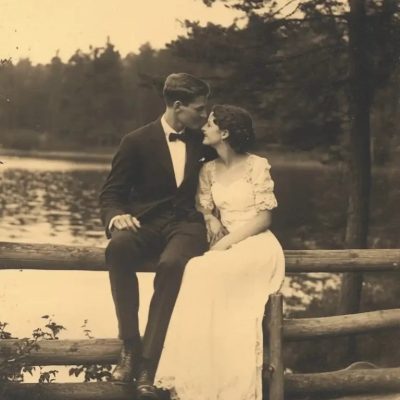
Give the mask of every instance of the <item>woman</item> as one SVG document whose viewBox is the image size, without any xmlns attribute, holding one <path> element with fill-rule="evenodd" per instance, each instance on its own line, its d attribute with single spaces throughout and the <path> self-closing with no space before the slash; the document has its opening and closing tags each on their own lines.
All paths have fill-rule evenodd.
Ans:
<svg viewBox="0 0 400 400">
<path fill-rule="evenodd" d="M 186 267 L 180 292 L 173 313 L 155 379 L 155 386 L 170 390 L 172 399 L 187 400 L 262 400 L 261 373 L 263 360 L 262 323 L 265 304 L 270 294 L 279 290 L 284 278 L 284 257 L 281 246 L 269 228 L 271 220 L 271 211 L 277 204 L 273 191 L 273 182 L 269 173 L 270 165 L 266 159 L 247 152 L 254 139 L 251 117 L 244 109 L 228 105 L 220 105 L 214 107 L 204 128 L 204 144 L 214 147 L 219 157 L 203 166 L 200 176 L 197 200 L 200 209 L 204 214 L 210 238 L 210 251 L 189 261 Z"/>
</svg>

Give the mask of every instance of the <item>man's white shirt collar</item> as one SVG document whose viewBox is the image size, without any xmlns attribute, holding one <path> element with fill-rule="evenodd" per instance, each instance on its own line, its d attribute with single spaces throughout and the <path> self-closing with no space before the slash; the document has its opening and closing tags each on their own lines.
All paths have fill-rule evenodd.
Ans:
<svg viewBox="0 0 400 400">
<path fill-rule="evenodd" d="M 167 136 L 171 133 L 177 133 L 179 134 L 183 132 L 183 130 L 179 132 L 178 132 L 170 126 L 166 120 L 165 115 L 164 113 L 161 119 L 161 124 L 165 134 Z"/>
<path fill-rule="evenodd" d="M 170 126 L 167 122 L 164 114 L 161 119 L 162 127 L 164 131 L 167 144 L 171 156 L 175 178 L 177 187 L 180 186 L 184 178 L 184 171 L 186 159 L 186 144 L 182 141 L 178 140 L 171 142 L 169 140 L 169 134 L 174 133 L 181 133 L 183 132 L 178 132 Z"/>
</svg>

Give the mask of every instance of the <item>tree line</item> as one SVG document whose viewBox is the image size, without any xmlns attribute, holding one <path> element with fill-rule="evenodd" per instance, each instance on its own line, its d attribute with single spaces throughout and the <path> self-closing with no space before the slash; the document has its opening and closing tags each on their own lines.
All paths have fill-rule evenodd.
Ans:
<svg viewBox="0 0 400 400">
<path fill-rule="evenodd" d="M 32 65 L 29 59 L 0 64 L 0 142 L 5 147 L 62 149 L 93 149 L 115 147 L 123 134 L 155 118 L 163 109 L 161 90 L 163 80 L 170 72 L 183 71 L 192 73 L 209 81 L 213 90 L 211 101 L 237 104 L 249 109 L 255 117 L 260 147 L 273 143 L 305 150 L 317 147 L 329 148 L 335 156 L 344 157 L 350 125 L 348 93 L 351 88 L 348 45 L 349 27 L 344 4 L 334 0 L 320 1 L 299 1 L 295 10 L 285 14 L 286 6 L 295 2 L 291 1 L 280 7 L 270 0 L 218 0 L 243 11 L 245 21 L 234 21 L 227 27 L 209 23 L 205 27 L 194 21 L 186 21 L 187 34 L 176 39 L 160 50 L 155 50 L 147 42 L 135 53 L 122 57 L 109 39 L 103 47 L 90 47 L 88 51 L 77 50 L 66 63 L 56 54 L 48 64 Z M 391 0 L 379 1 L 367 1 L 368 10 L 367 45 L 365 64 L 368 74 L 368 91 L 371 95 L 372 144 L 375 160 L 383 162 L 396 140 L 399 97 L 400 71 L 398 60 L 400 52 L 400 21 L 396 2 Z M 210 7 L 214 1 L 203 1 Z M 299 11 L 302 18 L 294 18 Z"/>
</svg>

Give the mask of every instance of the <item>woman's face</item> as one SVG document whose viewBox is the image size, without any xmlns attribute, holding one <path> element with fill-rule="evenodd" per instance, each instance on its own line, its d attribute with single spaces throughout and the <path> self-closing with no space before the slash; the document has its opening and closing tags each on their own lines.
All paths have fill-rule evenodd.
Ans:
<svg viewBox="0 0 400 400">
<path fill-rule="evenodd" d="M 215 146 L 222 142 L 222 132 L 219 127 L 215 124 L 214 119 L 215 119 L 214 114 L 215 113 L 211 112 L 206 123 L 202 128 L 203 133 L 204 135 L 203 144 L 210 146 Z"/>
</svg>

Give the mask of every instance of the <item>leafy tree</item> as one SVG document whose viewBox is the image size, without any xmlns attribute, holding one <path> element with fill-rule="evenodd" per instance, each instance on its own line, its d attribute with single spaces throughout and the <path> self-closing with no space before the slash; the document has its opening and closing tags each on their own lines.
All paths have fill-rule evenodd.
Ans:
<svg viewBox="0 0 400 400">
<path fill-rule="evenodd" d="M 325 132 L 325 143 L 333 143 L 332 139 L 344 128 L 347 132 L 348 144 L 346 157 L 348 165 L 349 189 L 345 246 L 349 248 L 367 248 L 371 175 L 371 150 L 370 118 L 374 97 L 392 77 L 400 51 L 400 10 L 396 0 L 350 0 L 346 2 L 334 0 L 289 0 L 282 6 L 273 0 L 203 0 L 206 5 L 210 6 L 217 1 L 222 1 L 227 6 L 243 11 L 249 21 L 242 32 L 250 32 L 256 17 L 264 28 L 264 35 L 258 33 L 259 40 L 253 42 L 261 45 L 260 54 L 255 60 L 263 60 L 262 64 L 267 65 L 275 59 L 280 65 L 279 73 L 274 76 L 276 82 L 290 82 L 305 95 L 311 94 L 312 101 L 316 104 L 314 117 L 306 112 L 311 102 L 305 106 L 298 100 L 297 108 L 306 117 L 304 121 L 306 129 L 300 130 L 300 142 L 307 141 L 307 132 Z M 339 313 L 358 312 L 362 283 L 361 275 L 347 274 L 343 277 Z M 244 63 L 235 68 L 236 75 L 240 68 L 267 93 L 265 69 L 252 70 L 246 65 L 247 53 L 243 47 Z M 278 106 L 295 109 L 291 99 L 300 100 L 293 94 Z M 295 113 L 289 116 L 300 129 L 302 120 Z M 269 33 L 269 29 L 282 34 L 280 38 Z M 343 109 L 338 107 L 341 98 L 345 100 Z M 295 8 L 287 13 L 288 7 L 294 4 Z M 274 47 L 274 39 L 278 40 L 279 46 Z M 337 94 L 326 95 L 333 89 Z M 345 111 L 346 118 L 339 122 Z M 300 71 L 301 76 L 296 76 L 296 71 Z M 274 51 L 275 47 L 283 50 Z M 342 87 L 345 92 L 338 92 Z M 236 44 L 241 42 L 231 41 Z"/>
<path fill-rule="evenodd" d="M 214 72 L 213 86 L 216 101 L 233 102 L 250 109 L 259 120 L 259 135 L 261 139 L 279 141 L 283 144 L 306 149 L 321 145 L 337 144 L 342 128 L 341 117 L 344 111 L 341 100 L 343 96 L 343 82 L 340 74 L 344 67 L 344 44 L 329 32 L 314 32 L 309 24 L 294 23 L 289 26 L 278 26 L 274 23 L 266 23 L 265 17 L 257 14 L 250 14 L 245 28 L 241 28 L 235 23 L 227 28 L 210 24 L 203 28 L 196 22 L 186 22 L 188 30 L 188 38 L 182 37 L 170 44 L 170 48 L 179 55 L 191 58 L 197 62 L 207 62 Z"/>
</svg>

